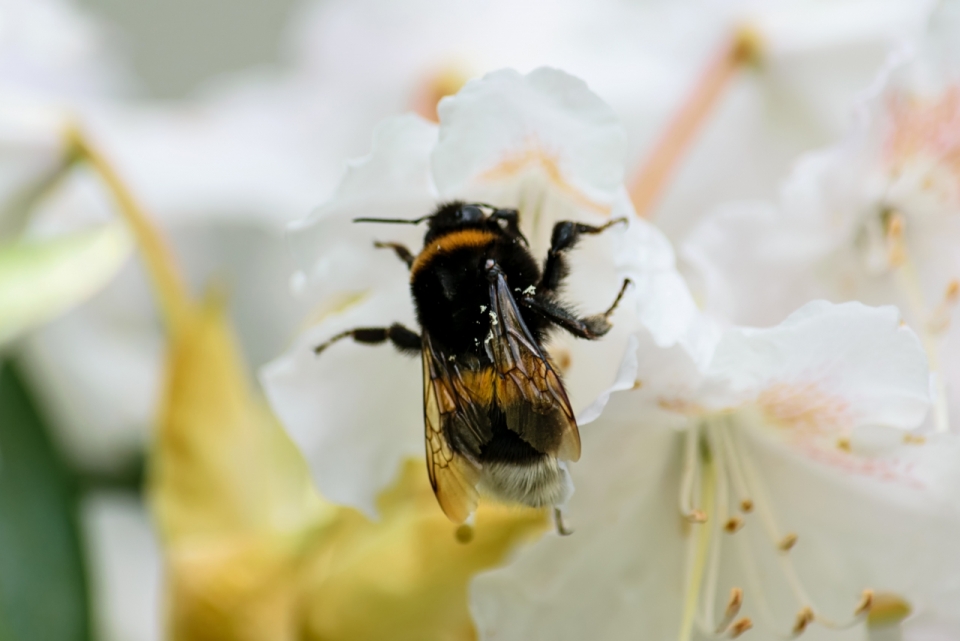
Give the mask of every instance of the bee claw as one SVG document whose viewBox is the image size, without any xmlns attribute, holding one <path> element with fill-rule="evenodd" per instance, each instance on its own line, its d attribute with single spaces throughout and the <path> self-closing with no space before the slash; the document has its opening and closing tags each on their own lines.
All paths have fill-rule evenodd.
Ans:
<svg viewBox="0 0 960 641">
<path fill-rule="evenodd" d="M 568 536 L 572 534 L 573 530 L 568 529 L 564 526 L 562 511 L 558 508 L 554 508 L 554 519 L 557 533 L 561 536 Z"/>
</svg>

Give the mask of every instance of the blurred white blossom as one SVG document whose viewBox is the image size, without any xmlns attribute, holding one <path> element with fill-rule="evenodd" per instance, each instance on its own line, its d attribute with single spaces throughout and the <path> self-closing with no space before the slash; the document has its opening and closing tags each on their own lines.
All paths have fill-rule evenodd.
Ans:
<svg viewBox="0 0 960 641">
<path fill-rule="evenodd" d="M 442 1 L 336 0 L 314 3 L 292 29 L 296 78 L 314 94 L 337 96 L 331 104 L 316 100 L 324 117 L 337 122 L 335 148 L 361 154 L 371 128 L 384 117 L 413 108 L 427 115 L 438 97 L 453 90 L 466 79 L 506 66 L 525 72 L 544 65 L 560 68 L 581 78 L 615 110 L 627 129 L 627 168 L 631 172 L 645 156 L 714 57 L 737 30 L 748 26 L 761 44 L 759 62 L 735 79 L 683 164 L 658 211 L 658 222 L 670 238 L 681 238 L 708 207 L 723 199 L 768 196 L 798 153 L 826 143 L 846 125 L 852 100 L 867 86 L 892 46 L 919 30 L 930 2 L 907 0 L 843 0 L 838 2 L 725 0 L 720 2 L 699 0 L 636 2 L 617 0 L 513 3 L 503 0 L 468 3 Z"/>
<path fill-rule="evenodd" d="M 952 389 L 960 385 L 959 370 L 951 369 L 959 337 L 950 320 L 960 294 L 960 166 L 960 51 L 955 34 L 960 26 L 960 4 L 945 1 L 931 18 L 929 33 L 912 48 L 894 55 L 869 99 L 862 105 L 856 127 L 834 147 L 802 157 L 783 187 L 779 203 L 745 202 L 721 206 L 685 242 L 683 254 L 702 280 L 705 306 L 713 313 L 734 323 L 770 324 L 784 317 L 790 310 L 812 298 L 860 300 L 869 304 L 898 304 L 909 322 L 925 340 L 940 386 L 945 378 Z"/>
</svg>

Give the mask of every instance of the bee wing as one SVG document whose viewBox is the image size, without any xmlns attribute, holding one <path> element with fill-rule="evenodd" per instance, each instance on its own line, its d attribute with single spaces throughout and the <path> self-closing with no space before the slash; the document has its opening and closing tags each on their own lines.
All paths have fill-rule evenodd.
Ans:
<svg viewBox="0 0 960 641">
<path fill-rule="evenodd" d="M 486 348 L 499 374 L 496 397 L 506 418 L 508 428 L 520 435 L 525 441 L 539 451 L 553 454 L 562 460 L 578 461 L 581 449 L 580 438 L 573 411 L 561 380 L 525 324 L 503 275 L 499 273 L 490 286 L 491 308 L 494 314 L 491 320 L 491 335 L 486 344 Z"/>
<path fill-rule="evenodd" d="M 479 479 L 479 468 L 475 463 L 451 448 L 444 427 L 463 420 L 464 408 L 469 408 L 472 404 L 450 373 L 443 358 L 432 349 L 428 335 L 424 331 L 422 349 L 424 384 L 424 414 L 427 468 L 431 484 L 441 508 L 450 520 L 459 523 L 464 522 L 476 508 L 478 501 L 477 483 Z"/>
</svg>

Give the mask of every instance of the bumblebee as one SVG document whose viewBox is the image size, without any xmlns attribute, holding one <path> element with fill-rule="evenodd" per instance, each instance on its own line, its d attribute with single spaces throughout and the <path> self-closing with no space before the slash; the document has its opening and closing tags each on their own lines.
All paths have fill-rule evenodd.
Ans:
<svg viewBox="0 0 960 641">
<path fill-rule="evenodd" d="M 577 424 L 559 372 L 543 347 L 547 334 L 557 327 L 585 339 L 596 340 L 612 329 L 609 320 L 630 282 L 626 279 L 611 306 L 603 313 L 581 318 L 559 299 L 558 291 L 569 271 L 566 255 L 584 234 L 597 234 L 626 219 L 615 219 L 599 227 L 563 220 L 553 227 L 550 249 L 541 270 L 519 228 L 519 211 L 453 201 L 415 220 L 358 218 L 354 222 L 427 224 L 423 247 L 416 256 L 401 244 L 376 242 L 374 246 L 391 250 L 407 265 L 420 333 L 396 323 L 389 326 L 357 328 L 339 333 L 314 349 L 318 354 L 337 341 L 348 338 L 365 345 L 389 342 L 403 353 L 422 357 L 426 459 L 430 481 L 442 511 L 454 522 L 463 523 L 474 512 L 481 492 L 497 500 L 535 507 L 553 506 L 558 532 L 566 534 L 560 509 L 574 490 L 565 463 L 578 461 L 582 449 Z"/>
</svg>

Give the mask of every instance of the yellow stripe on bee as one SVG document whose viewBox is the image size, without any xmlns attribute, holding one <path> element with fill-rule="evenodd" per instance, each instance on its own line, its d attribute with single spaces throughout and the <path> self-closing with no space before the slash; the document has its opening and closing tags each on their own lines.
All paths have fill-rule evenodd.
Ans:
<svg viewBox="0 0 960 641">
<path fill-rule="evenodd" d="M 431 241 L 417 256 L 411 268 L 411 278 L 415 277 L 419 270 L 423 269 L 438 255 L 451 252 L 457 249 L 486 246 L 497 238 L 492 232 L 474 229 L 466 229 L 464 230 L 454 231 Z"/>
</svg>

